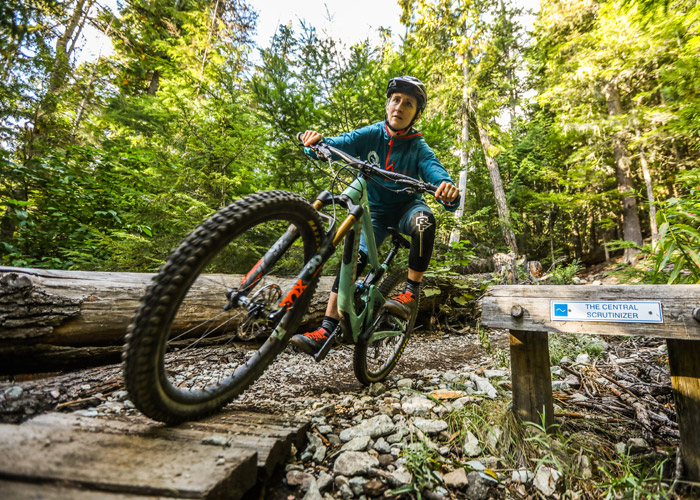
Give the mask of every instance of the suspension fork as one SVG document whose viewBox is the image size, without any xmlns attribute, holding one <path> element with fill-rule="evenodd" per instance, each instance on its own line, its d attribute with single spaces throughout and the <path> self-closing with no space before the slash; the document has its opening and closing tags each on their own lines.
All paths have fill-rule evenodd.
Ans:
<svg viewBox="0 0 700 500">
<path fill-rule="evenodd" d="M 315 201 L 313 205 L 317 210 L 333 202 L 337 203 L 348 210 L 348 216 L 338 225 L 337 230 L 333 226 L 329 229 L 319 251 L 309 260 L 295 280 L 293 286 L 284 296 L 279 305 L 280 309 L 269 317 L 273 322 L 280 319 L 295 301 L 299 299 L 314 279 L 345 237 L 355 230 L 363 212 L 363 208 L 359 205 L 355 205 L 351 199 L 344 194 L 335 198 L 329 191 L 323 191 Z"/>
<path fill-rule="evenodd" d="M 237 289 L 232 288 L 228 290 L 226 295 L 229 301 L 224 308 L 226 310 L 230 309 L 235 304 L 246 307 L 250 306 L 250 301 L 247 296 L 249 292 L 269 271 L 293 244 L 299 238 L 300 234 L 296 226 L 290 225 L 285 232 L 268 250 L 265 254 L 242 279 Z M 332 199 L 332 195 L 327 191 L 323 191 L 313 203 L 313 207 L 317 210 L 319 210 Z"/>
</svg>

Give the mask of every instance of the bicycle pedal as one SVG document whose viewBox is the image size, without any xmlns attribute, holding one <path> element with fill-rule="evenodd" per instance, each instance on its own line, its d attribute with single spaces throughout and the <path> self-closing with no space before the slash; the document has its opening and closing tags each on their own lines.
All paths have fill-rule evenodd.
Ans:
<svg viewBox="0 0 700 500">
<path fill-rule="evenodd" d="M 328 337 L 317 353 L 312 356 L 316 362 L 320 362 L 325 358 L 332 347 L 338 343 L 337 334 L 340 330 L 339 326 L 334 329 L 334 330 Z"/>
</svg>

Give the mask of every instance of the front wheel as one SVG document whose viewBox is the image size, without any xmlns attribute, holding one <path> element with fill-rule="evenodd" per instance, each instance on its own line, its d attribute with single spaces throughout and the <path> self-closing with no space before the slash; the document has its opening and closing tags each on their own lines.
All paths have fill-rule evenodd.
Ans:
<svg viewBox="0 0 700 500">
<path fill-rule="evenodd" d="M 293 279 L 317 251 L 323 227 L 319 213 L 302 197 L 283 191 L 269 191 L 248 196 L 221 210 L 205 221 L 182 242 L 153 279 L 127 332 L 124 354 L 124 376 L 130 399 L 141 412 L 153 419 L 168 423 L 199 418 L 220 408 L 242 392 L 258 378 L 284 347 L 297 327 L 311 299 L 316 283 L 313 279 L 302 295 L 288 308 L 282 296 L 285 291 L 298 289 L 292 287 Z"/>
<path fill-rule="evenodd" d="M 420 296 L 416 297 L 416 306 L 410 318 L 406 319 L 392 315 L 381 307 L 370 326 L 358 339 L 354 352 L 354 369 L 357 379 L 365 385 L 384 380 L 395 366 L 403 352 L 415 325 Z M 396 271 L 386 276 L 379 286 L 379 290 L 385 298 L 389 299 L 401 293 L 408 275 L 408 270 L 404 268 Z"/>
</svg>

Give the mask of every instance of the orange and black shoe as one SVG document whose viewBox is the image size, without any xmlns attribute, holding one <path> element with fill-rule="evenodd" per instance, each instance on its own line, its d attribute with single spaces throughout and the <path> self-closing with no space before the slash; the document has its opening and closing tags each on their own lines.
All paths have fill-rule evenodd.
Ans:
<svg viewBox="0 0 700 500">
<path fill-rule="evenodd" d="M 417 304 L 413 292 L 407 290 L 393 299 L 388 300 L 384 303 L 383 308 L 393 315 L 398 316 L 404 319 L 409 319 L 416 308 Z"/>
<path fill-rule="evenodd" d="M 290 343 L 298 350 L 310 354 L 314 354 L 319 351 L 329 337 L 330 333 L 325 327 L 322 326 L 314 331 L 295 335 L 291 338 Z"/>
</svg>

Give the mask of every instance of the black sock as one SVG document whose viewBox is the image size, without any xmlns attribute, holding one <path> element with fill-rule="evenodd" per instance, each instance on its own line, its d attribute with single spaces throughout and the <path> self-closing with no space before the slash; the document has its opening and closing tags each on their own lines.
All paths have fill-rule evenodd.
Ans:
<svg viewBox="0 0 700 500">
<path fill-rule="evenodd" d="M 405 291 L 410 291 L 415 297 L 418 293 L 421 282 L 417 282 L 407 278 Z"/>
<path fill-rule="evenodd" d="M 324 328 L 329 334 L 333 332 L 338 325 L 339 324 L 339 320 L 329 316 L 324 316 L 324 317 L 321 324 L 321 328 Z"/>
</svg>

